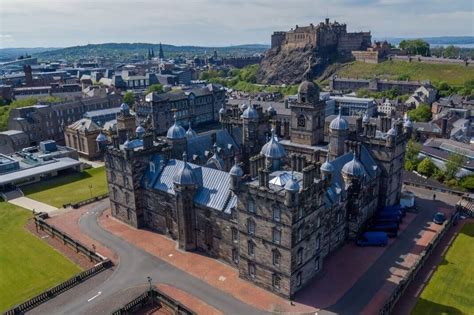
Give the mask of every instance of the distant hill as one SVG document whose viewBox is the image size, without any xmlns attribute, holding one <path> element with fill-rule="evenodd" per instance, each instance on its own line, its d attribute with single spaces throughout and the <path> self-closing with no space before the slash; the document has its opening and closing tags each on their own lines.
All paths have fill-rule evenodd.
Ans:
<svg viewBox="0 0 474 315">
<path fill-rule="evenodd" d="M 440 45 L 452 45 L 464 47 L 469 47 L 474 45 L 474 36 L 443 36 L 441 37 L 420 37 L 424 40 L 430 44 L 435 46 Z M 380 37 L 375 40 L 386 40 L 392 44 L 397 45 L 403 40 L 408 39 L 412 39 L 414 38 L 391 37 Z"/>
<path fill-rule="evenodd" d="M 35 54 L 42 53 L 42 52 L 55 50 L 60 48 L 58 48 L 34 47 L 36 48 L 0 48 L 0 62 L 5 61 L 7 61 L 15 59 L 20 56 L 28 54 L 30 55 Z"/>
<path fill-rule="evenodd" d="M 103 44 L 92 44 L 81 46 L 76 46 L 48 51 L 44 51 L 31 54 L 42 60 L 57 60 L 59 59 L 74 60 L 81 58 L 108 57 L 118 61 L 127 59 L 135 54 L 146 56 L 149 49 L 154 49 L 155 55 L 158 56 L 159 44 L 143 43 L 105 43 Z M 215 50 L 219 56 L 249 56 L 258 53 L 262 53 L 270 47 L 267 45 L 255 44 L 220 47 L 181 46 L 167 45 L 163 44 L 162 46 L 166 57 L 184 56 L 185 57 L 212 55 Z"/>
</svg>

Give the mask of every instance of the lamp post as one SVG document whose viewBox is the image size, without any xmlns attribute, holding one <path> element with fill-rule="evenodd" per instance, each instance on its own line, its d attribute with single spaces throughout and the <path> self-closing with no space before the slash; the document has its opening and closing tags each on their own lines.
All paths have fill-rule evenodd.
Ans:
<svg viewBox="0 0 474 315">
<path fill-rule="evenodd" d="M 91 184 L 87 187 L 89 187 L 90 193 L 90 197 L 92 200 L 92 188 L 93 186 Z"/>
</svg>

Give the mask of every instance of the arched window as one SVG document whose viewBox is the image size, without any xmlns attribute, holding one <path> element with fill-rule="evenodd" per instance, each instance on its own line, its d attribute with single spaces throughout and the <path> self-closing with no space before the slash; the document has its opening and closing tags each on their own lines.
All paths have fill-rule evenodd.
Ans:
<svg viewBox="0 0 474 315">
<path fill-rule="evenodd" d="M 281 230 L 278 228 L 274 227 L 272 233 L 273 243 L 278 244 L 282 243 L 281 242 Z"/>
<path fill-rule="evenodd" d="M 250 235 L 254 235 L 255 233 L 255 222 L 250 218 L 247 219 L 247 224 L 248 234 Z"/>
<path fill-rule="evenodd" d="M 251 258 L 252 257 L 255 255 L 255 245 L 253 241 L 251 240 L 249 240 L 247 246 L 248 244 L 248 254 Z"/>
<path fill-rule="evenodd" d="M 272 261 L 273 265 L 278 266 L 280 265 L 281 257 L 281 256 L 280 252 L 276 249 L 275 248 L 272 252 Z"/>
<path fill-rule="evenodd" d="M 280 222 L 281 220 L 281 210 L 279 206 L 278 208 L 277 204 L 275 207 L 274 205 L 273 212 L 273 220 L 277 222 Z"/>
<path fill-rule="evenodd" d="M 255 201 L 251 198 L 249 198 L 248 201 L 247 208 L 248 212 L 255 213 Z"/>
</svg>

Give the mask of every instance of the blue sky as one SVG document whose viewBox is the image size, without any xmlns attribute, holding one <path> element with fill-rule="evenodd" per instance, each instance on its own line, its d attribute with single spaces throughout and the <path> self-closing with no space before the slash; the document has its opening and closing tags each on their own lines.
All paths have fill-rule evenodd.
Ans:
<svg viewBox="0 0 474 315">
<path fill-rule="evenodd" d="M 13 47 L 61 47 L 91 43 L 116 42 L 160 42 L 179 45 L 214 45 L 218 46 L 251 43 L 269 43 L 272 30 L 287 30 L 297 24 L 302 25 L 321 22 L 327 16 L 338 21 L 347 23 L 350 31 L 371 30 L 374 37 L 405 37 L 474 35 L 474 25 L 473 0 L 252 0 L 166 0 L 0 0 L 0 48 Z"/>
</svg>

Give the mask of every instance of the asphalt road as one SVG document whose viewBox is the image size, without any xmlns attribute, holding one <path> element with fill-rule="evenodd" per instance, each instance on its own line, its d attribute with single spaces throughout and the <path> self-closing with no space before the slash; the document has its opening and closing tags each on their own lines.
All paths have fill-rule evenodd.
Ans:
<svg viewBox="0 0 474 315">
<path fill-rule="evenodd" d="M 108 271 L 93 278 L 77 286 L 29 312 L 33 314 L 109 314 L 135 297 L 130 292 L 136 292 L 136 297 L 145 290 L 148 276 L 152 277 L 154 283 L 157 282 L 171 285 L 189 293 L 201 300 L 227 314 L 264 314 L 264 313 L 236 299 L 230 295 L 217 289 L 156 257 L 151 255 L 106 231 L 97 224 L 97 216 L 109 206 L 108 199 L 98 203 L 91 211 L 81 217 L 79 224 L 82 231 L 112 250 L 119 256 L 120 263 L 114 267 L 112 272 Z"/>
</svg>

